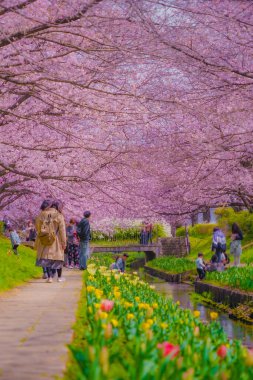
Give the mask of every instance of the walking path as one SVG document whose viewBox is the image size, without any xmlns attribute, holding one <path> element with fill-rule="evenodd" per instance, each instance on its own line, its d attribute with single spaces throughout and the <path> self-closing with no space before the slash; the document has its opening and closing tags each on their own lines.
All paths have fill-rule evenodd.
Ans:
<svg viewBox="0 0 253 380">
<path fill-rule="evenodd" d="M 28 285 L 22 286 L 11 291 L 0 295 L 0 380 L 40 380 L 53 379 L 56 375 L 61 376 L 65 368 L 68 352 L 66 345 L 71 342 L 72 336 L 72 332 L 71 327 L 75 320 L 75 315 L 82 285 L 82 272 L 71 270 L 64 270 L 64 276 L 67 281 L 59 283 L 54 280 L 54 283 L 45 283 L 45 280 L 32 280 Z"/>
</svg>

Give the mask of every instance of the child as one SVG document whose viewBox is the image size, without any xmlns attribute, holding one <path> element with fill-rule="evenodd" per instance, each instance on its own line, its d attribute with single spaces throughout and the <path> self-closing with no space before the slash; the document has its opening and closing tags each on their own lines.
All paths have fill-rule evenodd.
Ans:
<svg viewBox="0 0 253 380">
<path fill-rule="evenodd" d="M 14 254 L 18 255 L 17 249 L 18 247 L 21 243 L 21 242 L 20 238 L 18 234 L 14 229 L 11 228 L 9 229 L 10 233 L 10 238 L 12 246 L 12 247 Z"/>
<path fill-rule="evenodd" d="M 206 272 L 206 268 L 205 264 L 203 260 L 203 255 L 202 253 L 198 253 L 198 258 L 196 260 L 197 274 L 198 272 L 199 278 L 200 280 L 204 279 Z"/>
</svg>

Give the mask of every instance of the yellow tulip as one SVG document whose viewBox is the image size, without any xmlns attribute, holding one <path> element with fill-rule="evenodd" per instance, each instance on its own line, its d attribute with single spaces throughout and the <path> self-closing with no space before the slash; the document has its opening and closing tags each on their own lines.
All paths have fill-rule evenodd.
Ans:
<svg viewBox="0 0 253 380">
<path fill-rule="evenodd" d="M 149 317 L 151 317 L 153 314 L 153 308 L 149 307 L 147 310 L 146 316 Z"/>
<path fill-rule="evenodd" d="M 135 301 L 138 302 L 140 301 L 140 297 L 135 297 Z"/>
<path fill-rule="evenodd" d="M 130 320 L 135 318 L 134 314 L 130 313 L 128 314 L 127 315 L 127 319 Z"/>
<path fill-rule="evenodd" d="M 96 297 L 99 299 L 102 297 L 103 293 L 103 291 L 99 289 L 96 289 L 95 292 Z"/>
<path fill-rule="evenodd" d="M 133 306 L 133 304 L 129 302 L 125 301 L 127 302 L 124 302 L 123 304 L 125 308 L 129 308 Z"/>
<path fill-rule="evenodd" d="M 111 323 L 113 326 L 113 327 L 117 327 L 119 324 L 118 320 L 114 319 L 113 320 L 112 318 Z"/>
<path fill-rule="evenodd" d="M 245 354 L 246 358 L 245 356 L 245 362 L 247 366 L 253 366 L 253 350 L 251 349 L 244 349 L 247 350 Z"/>
<path fill-rule="evenodd" d="M 199 317 L 200 315 L 200 311 L 196 310 L 194 310 L 193 313 L 195 317 Z"/>
<path fill-rule="evenodd" d="M 198 337 L 200 333 L 200 330 L 198 326 L 197 325 L 194 329 L 194 332 L 193 333 L 195 337 Z"/>
<path fill-rule="evenodd" d="M 89 359 L 92 361 L 96 360 L 95 359 L 95 348 L 92 346 L 88 346 L 89 355 Z"/>
<path fill-rule="evenodd" d="M 153 309 L 157 309 L 158 308 L 158 304 L 157 303 L 153 303 L 152 305 Z"/>
<path fill-rule="evenodd" d="M 99 312 L 97 312 L 100 319 L 106 319 L 108 317 L 108 313 L 104 312 L 100 310 L 97 311 Z"/>
<path fill-rule="evenodd" d="M 150 323 L 147 322 L 143 322 L 141 326 L 143 330 L 147 331 L 148 330 L 149 330 L 151 326 Z"/>
<path fill-rule="evenodd" d="M 109 355 L 108 348 L 105 346 L 103 346 L 101 351 L 100 354 L 99 359 L 103 374 L 106 375 L 108 374 L 109 370 Z"/>
<path fill-rule="evenodd" d="M 112 332 L 112 326 L 109 322 L 106 326 L 106 327 L 104 331 L 104 335 L 106 339 L 112 338 L 111 337 L 113 333 Z"/>
<path fill-rule="evenodd" d="M 160 325 L 161 328 L 164 329 L 168 327 L 168 324 L 164 322 L 163 321 Z"/>
<path fill-rule="evenodd" d="M 92 286 L 87 286 L 87 292 L 91 292 L 95 290 L 96 289 Z"/>
<path fill-rule="evenodd" d="M 154 322 L 152 319 L 147 319 L 146 322 L 148 324 L 151 326 Z"/>
<path fill-rule="evenodd" d="M 141 303 L 138 305 L 139 309 L 147 309 L 151 307 L 147 304 L 145 303 Z"/>
<path fill-rule="evenodd" d="M 218 313 L 214 312 L 212 312 L 211 311 L 210 316 L 212 320 L 216 320 L 218 316 Z"/>
</svg>

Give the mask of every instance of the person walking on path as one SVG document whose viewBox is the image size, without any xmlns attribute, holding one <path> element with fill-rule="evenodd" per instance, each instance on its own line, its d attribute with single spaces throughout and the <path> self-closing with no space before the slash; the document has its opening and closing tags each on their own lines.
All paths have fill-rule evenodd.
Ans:
<svg viewBox="0 0 253 380">
<path fill-rule="evenodd" d="M 21 244 L 21 240 L 17 232 L 13 228 L 9 228 L 11 244 L 12 244 L 12 248 L 15 255 L 18 255 L 17 249 L 20 244 Z"/>
<path fill-rule="evenodd" d="M 236 267 L 240 265 L 240 259 L 242 252 L 242 248 L 241 243 L 243 239 L 243 235 L 242 232 L 239 227 L 236 223 L 233 223 L 232 226 L 232 231 L 230 248 L 230 252 L 234 257 L 234 266 L 236 266 Z"/>
<path fill-rule="evenodd" d="M 87 268 L 87 261 L 89 257 L 89 242 L 91 239 L 91 235 L 89 219 L 91 215 L 91 211 L 85 211 L 84 213 L 84 217 L 79 223 L 77 227 L 77 233 L 80 240 L 80 244 L 79 263 L 79 269 L 82 270 L 86 270 Z"/>
<path fill-rule="evenodd" d="M 36 227 L 37 235 L 35 243 L 35 247 L 37 251 L 37 258 L 36 265 L 46 268 L 48 277 L 47 282 L 51 283 L 53 280 L 53 270 L 57 270 L 58 274 L 58 281 L 61 281 L 62 268 L 64 261 L 64 251 L 66 247 L 66 230 L 64 218 L 61 212 L 63 207 L 62 203 L 59 201 L 44 200 L 41 206 L 41 211 L 36 220 Z"/>
<path fill-rule="evenodd" d="M 69 224 L 66 229 L 67 239 L 67 266 L 70 268 L 79 268 L 79 240 L 77 234 L 77 230 L 76 223 L 75 219 L 71 218 Z"/>
<path fill-rule="evenodd" d="M 218 263 L 222 262 L 221 261 L 221 254 L 226 251 L 226 238 L 222 230 L 217 227 L 216 226 L 213 230 L 212 250 L 213 251 L 214 251 L 218 258 Z"/>
</svg>

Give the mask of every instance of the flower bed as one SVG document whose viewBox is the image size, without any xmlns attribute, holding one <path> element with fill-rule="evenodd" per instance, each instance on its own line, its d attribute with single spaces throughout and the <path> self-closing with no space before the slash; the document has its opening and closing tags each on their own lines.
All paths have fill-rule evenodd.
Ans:
<svg viewBox="0 0 253 380">
<path fill-rule="evenodd" d="M 247 291 L 253 291 L 253 267 L 249 266 L 244 266 L 246 267 L 233 267 L 223 272 L 208 272 L 206 277 L 206 281 L 218 284 L 225 285 L 230 287 L 239 289 Z"/>
<path fill-rule="evenodd" d="M 82 317 L 82 323 L 78 322 L 78 330 L 75 334 L 75 340 L 70 347 L 79 369 L 75 368 L 73 378 L 69 369 L 66 379 L 111 380 L 164 380 L 169 378 L 178 380 L 209 379 L 239 379 L 248 380 L 253 378 L 253 354 L 235 341 L 229 341 L 217 322 L 206 325 L 199 320 L 199 313 L 181 309 L 177 304 L 156 293 L 149 285 L 143 282 L 136 276 L 113 273 L 104 268 L 96 269 L 93 265 L 86 276 L 85 293 L 86 297 L 81 305 L 79 313 Z M 213 312 L 213 320 L 218 316 Z"/>
<path fill-rule="evenodd" d="M 165 256 L 167 257 L 161 257 L 148 262 L 147 265 L 148 266 L 152 268 L 156 268 L 166 272 L 172 274 L 182 273 L 196 268 L 196 266 L 194 262 L 186 258 L 179 258 L 171 257 Z"/>
</svg>

